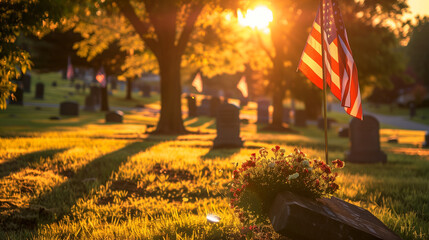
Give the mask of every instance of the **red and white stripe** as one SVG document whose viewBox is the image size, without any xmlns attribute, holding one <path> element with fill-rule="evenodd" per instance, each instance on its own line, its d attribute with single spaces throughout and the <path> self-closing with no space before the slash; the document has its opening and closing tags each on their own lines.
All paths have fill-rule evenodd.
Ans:
<svg viewBox="0 0 429 240">
<path fill-rule="evenodd" d="M 325 77 L 327 84 L 330 88 L 332 93 L 340 100 L 342 105 L 347 113 L 359 119 L 363 119 L 361 101 L 356 64 L 353 59 L 345 30 L 343 34 L 339 34 L 329 46 L 325 32 L 323 41 L 325 54 Z M 307 43 L 302 54 L 298 69 L 311 81 L 319 88 L 323 89 L 322 53 L 322 40 L 321 27 L 316 19 L 313 24 L 313 27 L 307 40 Z M 343 40 L 341 35 L 345 36 Z"/>
</svg>

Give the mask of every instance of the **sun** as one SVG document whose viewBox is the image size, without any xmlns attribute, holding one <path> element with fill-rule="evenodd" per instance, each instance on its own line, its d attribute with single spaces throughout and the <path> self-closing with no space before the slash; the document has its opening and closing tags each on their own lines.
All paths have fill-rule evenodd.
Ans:
<svg viewBox="0 0 429 240">
<path fill-rule="evenodd" d="M 261 6 L 257 6 L 253 9 L 248 9 L 246 13 L 244 15 L 239 9 L 237 13 L 239 23 L 244 26 L 248 26 L 252 28 L 258 29 L 264 32 L 269 32 L 269 25 L 271 21 L 272 23 L 273 18 L 273 14 L 272 12 L 268 7 L 260 5 Z"/>
</svg>

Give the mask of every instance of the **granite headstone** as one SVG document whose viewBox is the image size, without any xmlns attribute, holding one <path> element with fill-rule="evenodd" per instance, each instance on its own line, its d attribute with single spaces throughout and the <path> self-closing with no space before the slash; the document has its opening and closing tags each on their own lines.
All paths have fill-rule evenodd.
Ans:
<svg viewBox="0 0 429 240">
<path fill-rule="evenodd" d="M 77 102 L 71 101 L 65 101 L 67 102 L 62 102 L 60 105 L 60 115 L 71 116 L 78 116 L 79 114 L 79 105 Z"/>
<path fill-rule="evenodd" d="M 191 95 L 187 95 L 186 97 L 187 101 L 188 111 L 188 117 L 197 117 L 197 110 L 196 99 L 195 97 Z"/>
<path fill-rule="evenodd" d="M 123 115 L 124 115 L 122 111 L 112 111 L 107 113 L 106 112 L 105 119 L 106 123 L 122 123 L 123 121 Z"/>
<path fill-rule="evenodd" d="M 270 123 L 269 122 L 269 108 L 270 104 L 269 100 L 262 99 L 257 101 L 257 123 L 266 124 Z"/>
<path fill-rule="evenodd" d="M 210 116 L 210 100 L 206 98 L 201 101 L 201 105 L 199 106 L 197 110 L 197 114 L 200 116 Z"/>
<path fill-rule="evenodd" d="M 425 141 L 422 146 L 425 148 L 429 148 L 429 131 L 426 131 L 425 137 Z"/>
<path fill-rule="evenodd" d="M 221 101 L 219 97 L 213 96 L 210 100 L 210 116 L 212 117 L 216 117 L 218 112 L 219 107 L 221 103 Z"/>
<path fill-rule="evenodd" d="M 43 99 L 44 97 L 44 84 L 42 83 L 37 83 L 36 86 L 35 98 L 38 99 Z"/>
<path fill-rule="evenodd" d="M 346 152 L 345 159 L 347 161 L 355 163 L 375 163 L 380 162 L 384 163 L 387 161 L 387 157 L 385 153 L 381 151 L 380 147 L 379 124 L 378 120 L 374 117 L 370 115 L 364 115 L 362 120 L 355 118 L 351 119 L 349 126 L 350 132 L 350 150 Z"/>
<path fill-rule="evenodd" d="M 349 136 L 349 128 L 347 127 L 341 127 L 338 132 L 338 136 L 344 138 L 348 138 Z"/>
<path fill-rule="evenodd" d="M 306 111 L 304 110 L 295 110 L 294 117 L 294 125 L 300 127 L 307 127 L 307 121 L 306 123 L 307 118 L 306 115 Z"/>
<path fill-rule="evenodd" d="M 84 109 L 85 111 L 89 111 L 93 112 L 96 111 L 95 97 L 91 95 L 89 95 L 85 97 L 85 104 Z"/>
<path fill-rule="evenodd" d="M 23 84 L 23 88 L 24 92 L 28 92 L 27 93 L 31 92 L 31 75 L 27 74 L 24 74 L 22 77 Z"/>
<path fill-rule="evenodd" d="M 217 135 L 213 143 L 213 148 L 243 147 L 243 141 L 240 137 L 240 125 L 239 112 L 239 108 L 232 104 L 224 103 L 219 106 L 219 110 L 216 119 L 216 123 Z"/>
</svg>

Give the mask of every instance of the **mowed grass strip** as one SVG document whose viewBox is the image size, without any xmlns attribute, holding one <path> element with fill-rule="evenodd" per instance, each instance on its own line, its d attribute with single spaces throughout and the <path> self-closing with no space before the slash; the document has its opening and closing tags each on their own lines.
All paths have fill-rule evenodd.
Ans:
<svg viewBox="0 0 429 240">
<path fill-rule="evenodd" d="M 283 146 L 289 153 L 297 146 L 312 157 L 323 156 L 323 132 L 314 126 L 296 129 L 300 133 L 288 134 L 257 132 L 258 127 L 254 123 L 243 125 L 242 137 L 247 141 L 242 149 L 210 149 L 215 135 L 212 129 L 204 129 L 204 124 L 213 121 L 207 118 L 187 120 L 203 133 L 180 136 L 154 136 L 146 134 L 146 124 L 154 124 L 155 118 L 147 118 L 139 112 L 129 112 L 125 117 L 131 121 L 121 124 L 105 124 L 102 115 L 95 114 L 94 121 L 72 124 L 63 126 L 54 122 L 39 132 L 39 126 L 33 122 L 46 117 L 38 115 L 21 120 L 26 130 L 16 132 L 13 128 L 2 129 L 0 141 L 0 235 L 11 239 L 235 239 L 240 231 L 240 224 L 229 206 L 228 185 L 236 165 L 246 160 L 261 147 Z M 388 164 L 346 164 L 339 177 L 340 189 L 336 196 L 369 210 L 404 239 L 427 239 L 429 235 L 429 195 L 429 155 L 420 146 L 424 133 L 417 131 L 387 130 L 381 130 L 382 149 L 388 154 Z M 343 159 L 344 153 L 348 148 L 348 139 L 337 138 L 335 127 L 329 133 L 330 157 Z M 210 212 L 222 217 L 218 224 L 208 223 L 205 217 Z M 386 144 L 388 137 L 396 134 L 399 138 L 399 144 Z M 11 119 L 0 119 L 1 124 Z"/>
</svg>

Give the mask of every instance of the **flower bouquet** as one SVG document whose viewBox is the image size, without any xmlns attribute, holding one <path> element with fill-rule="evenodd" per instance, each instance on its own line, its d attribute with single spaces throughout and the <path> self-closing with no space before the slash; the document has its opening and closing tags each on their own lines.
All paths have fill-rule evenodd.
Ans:
<svg viewBox="0 0 429 240">
<path fill-rule="evenodd" d="M 233 173 L 233 179 L 230 185 L 231 198 L 230 202 L 231 206 L 238 215 L 240 220 L 244 226 L 242 230 L 248 232 L 257 234 L 262 231 L 259 226 L 264 226 L 269 224 L 268 211 L 276 195 L 281 192 L 288 191 L 310 198 L 314 199 L 333 194 L 339 187 L 335 182 L 338 173 L 331 172 L 335 168 L 342 168 L 345 164 L 339 159 L 332 161 L 333 167 L 329 166 L 319 159 L 314 159 L 310 158 L 300 150 L 295 149 L 293 153 L 286 155 L 285 150 L 276 145 L 272 150 L 271 156 L 265 148 L 260 149 L 258 154 L 254 153 L 237 169 Z"/>
</svg>

